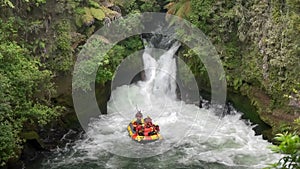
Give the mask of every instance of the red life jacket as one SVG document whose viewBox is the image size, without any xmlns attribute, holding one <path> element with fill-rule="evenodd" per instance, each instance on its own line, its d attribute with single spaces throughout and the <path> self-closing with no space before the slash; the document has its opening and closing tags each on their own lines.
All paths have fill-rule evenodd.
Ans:
<svg viewBox="0 0 300 169">
<path fill-rule="evenodd" d="M 154 131 L 153 127 L 145 127 L 144 130 L 144 135 L 147 136 L 149 135 L 149 133 Z"/>
<path fill-rule="evenodd" d="M 132 120 L 131 125 L 132 123 L 133 130 L 136 132 L 143 129 L 144 125 L 144 121 L 142 118 L 139 124 L 137 119 L 133 119 L 135 120 Z"/>
</svg>

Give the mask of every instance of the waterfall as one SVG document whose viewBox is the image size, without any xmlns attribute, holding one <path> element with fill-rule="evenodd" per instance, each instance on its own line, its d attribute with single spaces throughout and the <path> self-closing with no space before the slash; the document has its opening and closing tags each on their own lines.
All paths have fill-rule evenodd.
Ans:
<svg viewBox="0 0 300 169">
<path fill-rule="evenodd" d="M 153 51 L 151 47 L 154 44 L 150 44 L 145 47 L 145 50 L 143 56 L 144 69 L 146 77 L 146 84 L 144 87 L 148 88 L 147 91 L 157 95 L 159 94 L 163 94 L 173 99 L 176 99 L 176 70 L 177 72 L 176 65 L 176 59 L 174 56 L 180 46 L 180 43 L 176 42 L 172 44 L 171 48 L 166 51 L 160 56 L 158 60 L 156 60 L 152 57 L 152 53 L 151 52 Z"/>
<path fill-rule="evenodd" d="M 89 128 L 84 138 L 80 139 L 73 144 L 65 149 L 58 149 L 56 154 L 51 158 L 44 162 L 44 168 L 53 169 L 63 168 L 68 169 L 93 168 L 97 169 L 108 168 L 210 168 L 220 169 L 224 168 L 237 169 L 245 169 L 262 168 L 278 160 L 279 156 L 271 152 L 268 147 L 270 144 L 260 136 L 256 136 L 252 126 L 241 120 L 241 113 L 231 109 L 230 115 L 225 116 L 221 119 L 217 116 L 215 108 L 200 108 L 195 105 L 186 103 L 176 98 L 176 59 L 175 54 L 180 47 L 180 43 L 161 37 L 155 40 L 151 39 L 146 42 L 144 53 L 141 56 L 144 64 L 145 80 L 134 84 L 118 86 L 111 94 L 111 98 L 108 103 L 108 115 L 102 115 L 89 124 Z M 145 144 L 135 142 L 129 137 L 126 129 L 129 122 L 133 119 L 136 112 L 136 104 L 145 116 L 151 116 L 154 123 L 157 123 L 160 127 L 163 140 Z M 163 50 L 157 50 L 156 47 L 163 47 Z"/>
</svg>

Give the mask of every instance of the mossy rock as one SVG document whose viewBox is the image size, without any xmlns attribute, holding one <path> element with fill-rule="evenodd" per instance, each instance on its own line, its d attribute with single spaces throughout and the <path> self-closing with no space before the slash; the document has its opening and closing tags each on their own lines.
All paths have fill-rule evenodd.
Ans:
<svg viewBox="0 0 300 169">
<path fill-rule="evenodd" d="M 41 140 L 40 137 L 37 132 L 33 131 L 26 131 L 28 132 L 23 132 L 21 133 L 21 137 L 26 140 L 36 140 L 36 141 L 40 146 L 40 147 L 44 148 L 45 146 Z"/>
<path fill-rule="evenodd" d="M 76 8 L 75 11 L 76 14 L 83 15 L 86 13 L 85 8 Z"/>
<path fill-rule="evenodd" d="M 83 16 L 77 15 L 75 18 L 75 23 L 77 27 L 81 27 L 83 24 L 83 19 L 81 17 Z"/>
<path fill-rule="evenodd" d="M 105 14 L 102 9 L 90 8 L 90 12 L 92 16 L 98 20 L 103 20 L 105 18 Z"/>
<path fill-rule="evenodd" d="M 89 6 L 95 7 L 96 8 L 100 8 L 100 6 L 98 2 L 91 0 L 89 0 Z"/>
<path fill-rule="evenodd" d="M 82 8 L 84 9 L 84 13 L 90 15 L 92 15 L 90 9 L 91 8 L 86 7 Z"/>
<path fill-rule="evenodd" d="M 34 131 L 28 131 L 30 132 L 25 132 L 21 133 L 22 138 L 23 138 L 27 140 L 39 139 L 39 135 Z"/>
<path fill-rule="evenodd" d="M 95 20 L 96 19 L 100 21 L 104 19 L 106 15 L 104 11 L 102 9 L 98 8 L 93 8 L 83 7 L 85 8 L 80 8 L 76 10 L 77 15 L 75 21 L 76 25 L 79 27 L 83 26 L 81 25 L 89 26 L 93 24 Z"/>
<path fill-rule="evenodd" d="M 104 15 L 110 18 L 112 18 L 118 15 L 119 15 L 119 13 L 108 8 L 103 6 L 101 6 L 101 10 L 106 14 Z"/>
<path fill-rule="evenodd" d="M 94 23 L 94 17 L 93 16 L 89 14 L 86 14 L 81 17 L 82 21 L 83 24 L 87 26 L 89 26 Z"/>
<path fill-rule="evenodd" d="M 87 28 L 86 30 L 86 34 L 89 38 L 95 31 L 95 26 L 94 25 L 92 26 Z"/>
</svg>

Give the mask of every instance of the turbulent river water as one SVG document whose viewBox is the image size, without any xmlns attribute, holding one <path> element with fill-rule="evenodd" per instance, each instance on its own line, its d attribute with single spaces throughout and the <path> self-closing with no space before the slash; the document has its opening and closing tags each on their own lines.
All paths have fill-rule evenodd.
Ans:
<svg viewBox="0 0 300 169">
<path fill-rule="evenodd" d="M 143 57 L 146 79 L 133 84 L 120 86 L 112 91 L 111 98 L 108 104 L 108 114 L 92 120 L 89 125 L 89 129 L 83 137 L 65 148 L 61 148 L 57 150 L 49 157 L 42 162 L 39 167 L 47 169 L 99 169 L 110 168 L 114 169 L 121 168 L 201 168 L 231 169 L 262 168 L 275 161 L 279 158 L 277 154 L 272 153 L 268 148 L 271 144 L 262 139 L 261 135 L 256 136 L 252 126 L 241 120 L 241 113 L 232 110 L 231 114 L 220 117 L 216 114 L 218 110 L 215 105 L 210 108 L 199 108 L 199 106 L 188 104 L 180 100 L 176 99 L 176 86 L 175 82 L 176 72 L 176 65 L 174 55 L 180 45 L 175 42 L 169 49 L 157 59 L 151 56 L 150 48 L 146 48 Z M 163 140 L 145 144 L 135 142 L 129 138 L 126 128 L 128 124 L 134 117 L 136 106 L 141 110 L 145 117 L 150 115 L 155 123 L 159 124 Z"/>
</svg>

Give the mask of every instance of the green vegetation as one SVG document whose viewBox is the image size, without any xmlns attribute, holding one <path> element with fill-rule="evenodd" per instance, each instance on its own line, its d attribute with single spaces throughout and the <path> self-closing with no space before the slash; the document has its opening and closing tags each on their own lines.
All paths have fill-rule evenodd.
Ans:
<svg viewBox="0 0 300 169">
<path fill-rule="evenodd" d="M 0 0 L 0 129 L 0 166 L 4 165 L 8 160 L 18 156 L 25 140 L 21 135 L 28 130 L 36 130 L 37 126 L 43 126 L 61 115 L 62 107 L 53 105 L 50 100 L 54 97 L 55 93 L 53 78 L 57 76 L 70 76 L 78 53 L 82 49 L 111 47 L 108 39 L 98 36 L 90 41 L 90 45 L 82 46 L 100 27 L 113 21 L 122 15 L 133 13 L 156 11 L 163 11 L 187 19 L 208 36 L 216 48 L 221 58 L 226 74 L 226 79 L 229 87 L 249 97 L 254 105 L 258 107 L 262 119 L 278 131 L 285 133 L 275 138 L 281 142 L 275 150 L 287 154 L 275 167 L 293 165 L 299 158 L 299 151 L 295 151 L 299 143 L 299 119 L 294 120 L 299 113 L 300 101 L 300 57 L 300 0 L 272 0 L 268 2 L 253 0 L 235 0 L 231 1 L 223 0 L 164 0 L 112 0 L 108 1 L 92 0 L 59 0 L 55 3 L 44 0 Z M 97 71 L 96 83 L 105 84 L 111 80 L 118 66 L 125 57 L 143 48 L 142 40 L 137 36 L 126 39 L 113 46 L 108 53 L 86 53 L 86 56 L 93 56 L 92 60 L 83 60 L 79 70 L 80 78 L 76 80 L 73 87 L 88 90 L 93 80 L 91 74 Z M 205 87 L 209 88 L 209 79 L 205 67 L 192 50 L 183 45 L 179 54 L 182 59 Z M 111 36 L 120 36 L 126 30 L 117 30 L 116 34 Z M 190 79 L 182 79 L 187 86 Z M 190 36 L 184 35 L 187 40 Z M 136 22 L 136 27 L 140 24 Z M 274 119 L 270 118 L 276 115 Z"/>
<path fill-rule="evenodd" d="M 155 0 L 125 0 L 127 1 L 121 0 L 113 0 L 113 3 L 116 5 L 120 6 L 121 8 L 124 12 L 124 14 L 128 14 L 134 12 L 132 11 L 147 12 L 159 12 L 161 8 L 159 4 L 159 1 Z"/>
<path fill-rule="evenodd" d="M 69 20 L 61 20 L 61 21 L 54 26 L 54 27 L 56 31 L 56 37 L 53 45 L 52 46 L 51 50 L 47 59 L 47 67 L 55 71 L 70 71 L 72 68 L 74 62 L 73 51 L 71 41 L 71 34 L 70 29 L 71 31 L 71 25 Z"/>
<path fill-rule="evenodd" d="M 42 4 L 45 4 L 46 2 L 46 0 L 22 0 L 23 3 L 31 3 L 38 7 L 39 6 Z M 14 3 L 10 0 L 1 0 L 0 3 L 1 6 L 3 7 L 7 6 L 11 8 L 15 8 L 15 4 L 12 4 Z"/>
<path fill-rule="evenodd" d="M 23 47 L 11 38 L 15 38 L 12 36 L 0 36 L 0 97 L 1 95 L 0 107 L 0 166 L 4 165 L 6 161 L 19 155 L 17 153 L 21 147 L 23 141 L 19 134 L 23 131 L 26 130 L 28 125 L 44 125 L 59 115 L 60 107 L 53 107 L 48 100 L 53 92 L 53 87 L 50 81 L 52 74 L 50 70 L 42 70 L 43 66 L 39 60 L 32 57 L 27 48 Z M 7 34 L 10 32 L 16 33 L 17 32 L 14 28 L 12 23 L 15 20 L 11 19 L 6 22 L 0 20 L 0 33 Z"/>
<path fill-rule="evenodd" d="M 281 1 L 273 0 L 269 3 L 262 1 L 229 1 L 221 0 L 217 1 L 207 0 L 203 1 L 191 0 L 173 0 L 167 5 L 168 13 L 183 17 L 191 22 L 203 31 L 210 39 L 216 47 L 223 62 L 228 86 L 241 93 L 247 95 L 258 109 L 262 119 L 273 127 L 274 133 L 280 131 L 284 133 L 276 136 L 275 139 L 279 145 L 273 147 L 274 151 L 285 154 L 285 156 L 277 163 L 270 168 L 299 168 L 300 163 L 299 140 L 299 118 L 295 120 L 299 115 L 300 100 L 299 89 L 300 70 L 299 45 L 300 34 L 299 32 L 300 18 L 299 1 L 293 0 Z M 208 79 L 204 66 L 199 59 L 190 49 L 183 49 L 180 54 L 181 58 L 189 65 L 194 74 L 202 80 L 202 84 L 209 86 L 208 80 L 203 80 L 203 77 Z M 258 91 L 262 93 L 254 93 Z"/>
<path fill-rule="evenodd" d="M 1 7 L 0 22 L 0 94 L 1 99 L 0 102 L 0 166 L 4 165 L 10 160 L 19 158 L 22 149 L 22 145 L 26 142 L 27 137 L 26 133 L 38 133 L 38 129 L 44 126 L 62 115 L 63 110 L 63 106 L 54 106 L 51 100 L 55 95 L 55 89 L 52 81 L 55 76 L 68 74 L 69 76 L 72 71 L 75 60 L 75 55 L 80 45 L 100 27 L 104 25 L 104 19 L 114 20 L 121 14 L 102 5 L 101 2 L 91 0 L 87 2 L 80 0 L 73 1 L 69 0 L 62 0 L 54 4 L 48 3 L 44 0 L 18 1 L 18 4 L 13 4 L 14 1 L 5 0 L 0 2 Z M 97 57 L 97 62 L 89 61 L 84 68 L 83 74 L 88 76 L 91 70 L 89 68 L 98 63 L 99 67 L 96 80 L 97 83 L 105 83 L 111 80 L 116 69 L 122 59 L 143 47 L 141 39 L 137 36 L 135 36 L 118 43 L 106 54 L 102 57 Z M 156 4 L 150 2 L 141 2 L 144 11 Z M 82 82 L 78 82 L 78 86 L 81 87 Z M 94 43 L 101 45 L 102 41 Z M 120 34 L 124 31 L 120 29 Z"/>
<path fill-rule="evenodd" d="M 294 6 L 299 6 L 299 1 L 288 0 L 286 2 L 273 0 L 270 4 L 262 1 L 231 1 L 221 0 L 217 1 L 207 0 L 203 1 L 191 0 L 175 0 L 170 2 L 166 7 L 169 13 L 185 18 L 202 30 L 210 39 L 216 48 L 221 58 L 226 74 L 227 83 L 229 87 L 248 96 L 254 103 L 253 90 L 261 90 L 267 97 L 270 102 L 261 114 L 265 113 L 271 116 L 273 110 L 280 109 L 287 114 L 291 114 L 295 113 L 295 106 L 299 108 L 299 98 L 295 96 L 295 90 L 299 90 L 300 69 L 299 46 L 300 32 L 299 34 L 300 14 L 299 9 Z M 193 73 L 198 77 L 202 77 L 207 72 L 199 60 L 190 49 L 183 49 L 181 56 L 186 63 L 190 66 Z M 291 101 L 295 102 L 294 107 L 288 106 Z M 276 127 L 277 121 L 269 125 Z"/>
<path fill-rule="evenodd" d="M 284 154 L 284 157 L 281 158 L 278 163 L 276 163 L 267 168 L 268 169 L 293 169 L 300 168 L 300 139 L 299 135 L 297 135 L 286 132 L 287 133 L 281 134 L 277 134 L 276 138 L 275 136 L 276 141 L 279 141 L 280 143 L 279 145 L 273 146 L 272 145 L 272 150 L 275 152 Z"/>
<path fill-rule="evenodd" d="M 275 140 L 278 145 L 275 145 L 270 147 L 274 152 L 283 154 L 283 156 L 277 163 L 270 165 L 271 166 L 266 169 L 285 169 L 296 168 L 300 168 L 300 117 L 298 117 L 298 118 L 294 120 L 293 124 L 281 126 L 281 133 L 276 135 Z"/>
</svg>

